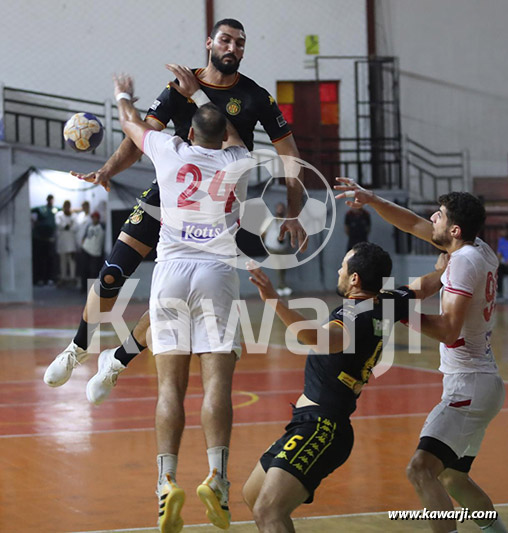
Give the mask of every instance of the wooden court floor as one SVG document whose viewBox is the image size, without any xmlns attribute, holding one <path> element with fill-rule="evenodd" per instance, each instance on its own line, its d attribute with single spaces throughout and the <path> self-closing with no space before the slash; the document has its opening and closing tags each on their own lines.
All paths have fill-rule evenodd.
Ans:
<svg viewBox="0 0 508 533">
<path fill-rule="evenodd" d="M 56 532 L 138 531 L 155 532 L 157 510 L 154 417 L 157 387 L 153 357 L 144 355 L 135 359 L 120 378 L 109 400 L 99 407 L 89 405 L 85 396 L 85 383 L 96 371 L 96 356 L 76 369 L 70 381 L 62 388 L 50 389 L 41 380 L 48 363 L 67 345 L 81 316 L 80 298 L 60 298 L 57 290 L 33 305 L 10 304 L 0 306 L 0 532 Z M 320 485 L 314 504 L 303 506 L 295 512 L 297 532 L 413 531 L 428 530 L 426 522 L 390 522 L 386 511 L 421 508 L 405 474 L 405 467 L 417 444 L 419 432 L 427 413 L 439 400 L 441 391 L 436 342 L 424 341 L 421 354 L 408 354 L 406 329 L 397 325 L 395 340 L 395 364 L 385 375 L 371 381 L 363 393 L 353 418 L 355 445 L 349 461 Z M 290 416 L 290 404 L 302 390 L 304 357 L 291 354 L 283 345 L 283 329 L 277 323 L 268 354 L 248 354 L 239 361 L 234 383 L 235 416 L 230 461 L 232 532 L 256 532 L 249 510 L 241 500 L 241 486 L 262 452 L 280 435 Z M 185 531 L 205 533 L 219 530 L 207 524 L 205 513 L 194 491 L 208 472 L 204 441 L 199 424 L 201 393 L 197 362 L 193 362 L 187 400 L 187 426 L 179 459 L 178 482 L 188 492 L 183 514 Z M 505 459 L 508 429 L 508 404 L 490 425 L 479 456 L 473 467 L 472 477 L 490 494 L 500 513 L 508 522 L 508 465 Z M 508 306 L 500 304 L 492 343 L 504 378 L 508 379 Z M 125 318 L 132 324 L 144 310 L 144 303 L 130 305 Z M 106 330 L 100 340 L 103 348 L 116 345 L 114 336 Z M 262 315 L 258 300 L 247 302 L 254 315 Z M 459 531 L 478 531 L 472 523 L 459 524 Z"/>
</svg>

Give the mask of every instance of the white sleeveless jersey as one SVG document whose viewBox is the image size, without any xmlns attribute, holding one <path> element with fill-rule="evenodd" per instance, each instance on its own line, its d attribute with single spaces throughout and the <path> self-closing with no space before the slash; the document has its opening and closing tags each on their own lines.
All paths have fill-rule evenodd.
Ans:
<svg viewBox="0 0 508 533">
<path fill-rule="evenodd" d="M 157 261 L 165 261 L 177 258 L 218 259 L 235 257 L 236 253 L 236 245 L 234 235 L 238 227 L 240 202 L 245 200 L 247 187 L 248 175 L 245 171 L 249 165 L 239 162 L 249 154 L 245 147 L 236 146 L 221 150 L 209 149 L 198 146 L 191 146 L 178 137 L 151 130 L 145 133 L 143 141 L 143 151 L 153 162 L 160 191 L 161 211 L 161 226 L 160 237 L 157 249 Z M 151 206 L 143 205 L 146 213 L 150 214 Z M 152 208 L 156 217 L 156 208 Z"/>
<path fill-rule="evenodd" d="M 447 267 L 441 278 L 443 286 L 442 290 L 455 294 L 463 295 L 471 300 L 460 335 L 456 342 L 450 346 L 440 343 L 441 362 L 440 371 L 446 374 L 479 372 L 494 373 L 498 371 L 491 348 L 491 336 L 494 320 L 494 316 L 497 279 L 498 258 L 491 248 L 482 240 L 477 238 L 473 245 L 466 245 L 452 253 Z"/>
</svg>

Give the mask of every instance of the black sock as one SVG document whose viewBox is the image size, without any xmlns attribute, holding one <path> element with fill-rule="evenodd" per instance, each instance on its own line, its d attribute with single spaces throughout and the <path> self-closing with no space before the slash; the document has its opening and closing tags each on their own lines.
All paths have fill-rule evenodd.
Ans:
<svg viewBox="0 0 508 533">
<path fill-rule="evenodd" d="M 84 350 L 87 350 L 91 342 L 91 339 L 98 325 L 98 324 L 87 323 L 82 317 L 76 334 L 73 340 L 75 344 Z"/>
<path fill-rule="evenodd" d="M 146 348 L 136 340 L 132 332 L 131 333 L 124 343 L 115 351 L 114 357 L 121 362 L 124 366 L 128 365 L 130 361 Z"/>
</svg>

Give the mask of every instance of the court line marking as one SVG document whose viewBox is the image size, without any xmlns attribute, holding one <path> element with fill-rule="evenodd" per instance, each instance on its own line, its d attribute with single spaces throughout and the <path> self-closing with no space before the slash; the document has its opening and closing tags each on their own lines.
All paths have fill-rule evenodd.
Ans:
<svg viewBox="0 0 508 533">
<path fill-rule="evenodd" d="M 357 513 L 343 514 L 302 517 L 295 517 L 291 519 L 296 522 L 298 521 L 314 520 L 350 518 L 372 516 L 377 516 L 388 515 L 388 512 L 393 510 L 369 512 Z M 77 533 L 119 533 L 135 531 L 140 532 L 152 532 L 158 528 L 151 527 L 149 528 L 135 528 L 112 530 L 104 530 L 88 531 L 74 532 Z M 211 523 L 201 523 L 197 524 L 188 524 L 184 526 L 184 529 L 188 528 L 205 527 L 210 527 Z M 247 521 L 235 521 L 231 522 L 231 525 L 245 525 L 256 524 L 252 519 Z M 493 503 L 494 507 L 507 507 L 508 503 Z M 461 510 L 457 506 L 456 510 Z"/>
<path fill-rule="evenodd" d="M 115 416 L 115 413 L 111 414 L 105 418 L 96 419 L 102 424 L 111 422 L 115 423 L 129 421 L 144 421 L 148 419 L 153 420 L 153 412 L 148 413 L 135 416 L 126 416 L 119 414 Z M 243 397 L 247 396 L 247 400 L 232 405 L 233 410 L 235 410 L 249 406 L 259 401 L 259 396 L 253 392 L 247 391 L 236 390 L 232 392 L 237 396 Z M 13 425 L 22 426 L 28 426 L 34 423 L 31 421 L 16 422 L 10 421 L 4 422 L 0 420 L 0 427 Z M 186 411 L 186 416 L 199 415 L 201 411 L 200 409 L 196 411 Z M 46 403 L 43 405 L 47 405 L 47 401 Z"/>
<path fill-rule="evenodd" d="M 391 368 L 401 368 L 407 370 L 413 370 L 417 372 L 421 371 L 442 375 L 437 369 L 430 369 L 415 367 L 404 365 L 394 364 Z M 144 379 L 149 378 L 155 381 L 157 377 L 156 373 L 152 374 L 123 375 L 121 381 L 137 379 Z M 0 385 L 9 384 L 25 384 L 38 383 L 42 381 L 42 379 L 34 379 L 30 380 L 0 380 Z M 265 374 L 269 372 L 273 372 L 273 369 L 268 369 L 264 370 L 235 370 L 234 375 L 238 375 Z M 277 369 L 276 373 L 303 373 L 304 369 L 302 366 L 301 368 L 289 369 Z M 74 376 L 73 380 L 75 383 L 87 381 L 92 377 L 91 373 L 90 376 Z M 192 372 L 188 375 L 191 376 L 200 377 L 201 376 L 200 372 Z M 504 382 L 508 384 L 508 380 Z"/>
<path fill-rule="evenodd" d="M 442 382 L 430 382 L 426 383 L 403 384 L 381 385 L 375 385 L 369 386 L 364 392 L 375 390 L 406 389 L 442 387 Z M 248 393 L 255 394 L 259 396 L 263 396 L 287 394 L 298 394 L 302 392 L 301 388 L 296 389 L 285 389 L 256 391 L 233 391 L 233 396 Z M 29 407 L 31 406 L 52 405 L 56 404 L 53 399 L 34 402 L 17 403 L 0 403 L 0 408 Z M 158 396 L 143 396 L 141 397 L 115 398 L 108 400 L 108 404 L 133 402 L 156 401 Z M 202 398 L 204 393 L 192 393 L 186 395 L 186 398 Z M 59 399 L 60 403 L 64 399 Z M 69 396 L 75 396 L 69 393 Z"/>
<path fill-rule="evenodd" d="M 0 336 L 20 337 L 29 338 L 35 338 L 40 339 L 44 338 L 51 339 L 59 339 L 64 338 L 66 339 L 75 334 L 76 330 L 74 329 L 46 328 L 22 327 L 14 327 L 12 328 L 0 328 Z M 115 331 L 101 330 L 99 335 L 102 337 L 109 337 L 116 336 Z"/>
<path fill-rule="evenodd" d="M 0 439 L 15 438 L 28 438 L 51 437 L 86 434 L 84 435 L 95 435 L 116 433 L 135 432 L 155 431 L 154 427 L 153 427 L 95 430 L 60 431 L 56 432 L 25 434 L 18 434 L 0 435 Z M 363 415 L 350 417 L 353 423 L 356 420 L 387 419 L 427 417 L 430 412 L 427 411 L 423 413 L 418 413 L 379 415 Z M 277 421 L 267 421 L 245 422 L 233 423 L 233 427 L 239 427 L 258 426 L 279 424 L 283 426 L 287 425 L 288 419 Z M 184 429 L 201 429 L 201 425 L 187 425 Z M 504 413 L 508 412 L 508 408 L 502 408 L 499 413 Z"/>
</svg>

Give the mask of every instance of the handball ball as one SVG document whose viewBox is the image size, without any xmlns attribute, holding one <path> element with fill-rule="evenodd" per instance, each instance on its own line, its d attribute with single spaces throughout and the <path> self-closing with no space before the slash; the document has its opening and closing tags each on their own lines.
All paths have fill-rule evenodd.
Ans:
<svg viewBox="0 0 508 533">
<path fill-rule="evenodd" d="M 64 127 L 63 134 L 66 143 L 74 150 L 78 152 L 88 152 L 97 148 L 101 142 L 103 137 L 104 131 L 103 125 L 97 117 L 90 113 L 75 113 L 66 123 Z"/>
</svg>

